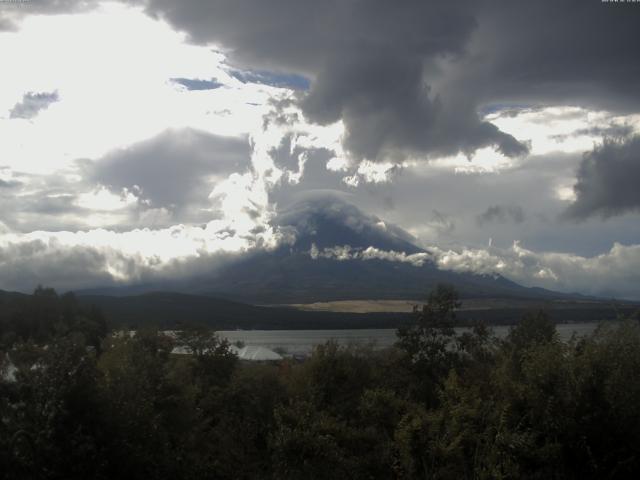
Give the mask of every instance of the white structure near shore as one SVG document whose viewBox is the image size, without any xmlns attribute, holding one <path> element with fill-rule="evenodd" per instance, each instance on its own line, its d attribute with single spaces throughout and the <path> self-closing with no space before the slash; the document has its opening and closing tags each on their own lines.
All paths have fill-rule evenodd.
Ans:
<svg viewBox="0 0 640 480">
<path fill-rule="evenodd" d="M 284 359 L 281 355 L 272 350 L 262 346 L 248 345 L 240 348 L 231 345 L 230 349 L 236 353 L 241 360 L 256 361 L 278 361 Z"/>
<path fill-rule="evenodd" d="M 283 359 L 281 355 L 270 349 L 263 346 L 250 345 L 240 348 L 234 345 L 230 345 L 229 350 L 236 355 L 237 355 L 240 360 L 253 361 L 279 361 Z M 182 346 L 178 346 L 173 349 L 171 353 L 182 355 L 187 355 L 191 353 L 188 347 Z"/>
</svg>

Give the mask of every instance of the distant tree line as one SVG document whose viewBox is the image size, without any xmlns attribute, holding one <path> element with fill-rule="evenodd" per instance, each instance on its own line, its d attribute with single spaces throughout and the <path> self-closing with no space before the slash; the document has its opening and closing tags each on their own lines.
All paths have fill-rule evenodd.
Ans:
<svg viewBox="0 0 640 480">
<path fill-rule="evenodd" d="M 0 316 L 0 475 L 6 479 L 468 479 L 631 478 L 640 470 L 640 324 L 630 320 L 598 328 L 593 334 L 562 343 L 545 313 L 529 314 L 500 341 L 482 324 L 460 335 L 452 327 L 458 302 L 455 290 L 442 286 L 432 292 L 425 305 L 415 310 L 415 323 L 398 331 L 396 347 L 380 350 L 359 346 L 340 346 L 332 341 L 317 347 L 305 362 L 284 361 L 278 364 L 241 364 L 226 343 L 204 328 L 187 328 L 175 339 L 148 328 L 134 335 L 109 333 L 103 316 L 95 309 L 80 307 L 72 294 L 59 296 L 51 289 L 38 288 L 32 296 L 2 302 Z M 172 355 L 175 344 L 188 346 L 192 355 Z"/>
</svg>

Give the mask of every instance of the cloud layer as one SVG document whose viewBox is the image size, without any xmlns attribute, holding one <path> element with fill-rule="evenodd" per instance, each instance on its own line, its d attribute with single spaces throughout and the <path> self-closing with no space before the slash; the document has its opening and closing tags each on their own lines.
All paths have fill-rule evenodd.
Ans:
<svg viewBox="0 0 640 480">
<path fill-rule="evenodd" d="M 577 181 L 574 187 L 576 198 L 575 202 L 570 206 L 566 213 L 570 217 L 582 219 L 595 215 L 606 217 L 617 215 L 630 211 L 638 211 L 640 207 L 640 189 L 638 183 L 640 176 L 640 136 L 633 136 L 620 139 L 605 139 L 603 144 L 595 147 L 593 151 L 586 153 L 577 173 Z"/>
<path fill-rule="evenodd" d="M 232 60 L 242 65 L 278 71 L 292 71 L 310 76 L 312 80 L 308 94 L 299 102 L 308 118 L 323 125 L 343 120 L 346 126 L 345 147 L 356 157 L 373 159 L 396 158 L 419 153 L 449 154 L 461 151 L 470 153 L 480 147 L 493 146 L 508 156 L 516 156 L 527 152 L 527 147 L 493 125 L 479 118 L 473 101 L 459 101 L 459 97 L 433 87 L 441 69 L 440 62 L 461 60 L 477 24 L 474 14 L 476 2 L 464 1 L 443 3 L 412 0 L 398 4 L 381 1 L 324 2 L 322 6 L 310 1 L 280 0 L 274 5 L 255 0 L 239 4 L 230 0 L 173 2 L 153 0 L 146 2 L 147 11 L 163 18 L 189 34 L 193 41 L 200 43 L 214 42 L 229 48 Z"/>
<path fill-rule="evenodd" d="M 199 43 L 214 42 L 229 48 L 232 60 L 246 66 L 308 74 L 312 79 L 310 90 L 300 101 L 304 111 L 314 122 L 327 123 L 342 120 L 346 126 L 345 147 L 355 155 L 372 159 L 401 157 L 417 153 L 438 154 L 472 153 L 480 147 L 493 146 L 509 157 L 526 153 L 527 145 L 478 116 L 480 106 L 495 102 L 531 103 L 559 101 L 626 111 L 640 107 L 638 84 L 631 79 L 639 67 L 635 48 L 640 38 L 637 27 L 638 12 L 633 5 L 604 5 L 599 2 L 566 1 L 553 6 L 552 17 L 546 2 L 465 1 L 445 2 L 405 1 L 400 5 L 383 1 L 329 1 L 319 6 L 315 1 L 281 0 L 274 5 L 255 0 L 246 2 L 190 0 L 177 4 L 164 0 L 145 1 L 146 10 L 169 21 Z"/>
<path fill-rule="evenodd" d="M 211 209 L 207 196 L 218 182 L 228 177 L 231 173 L 244 170 L 249 166 L 250 148 L 247 140 L 218 136 L 194 129 L 175 129 L 166 131 L 151 139 L 112 152 L 95 162 L 83 166 L 86 171 L 85 177 L 91 181 L 117 190 L 137 188 L 144 199 L 154 208 L 164 208 L 174 213 L 184 221 L 190 220 L 201 221 L 203 216 L 211 218 L 211 211 L 198 213 L 198 209 Z"/>
</svg>

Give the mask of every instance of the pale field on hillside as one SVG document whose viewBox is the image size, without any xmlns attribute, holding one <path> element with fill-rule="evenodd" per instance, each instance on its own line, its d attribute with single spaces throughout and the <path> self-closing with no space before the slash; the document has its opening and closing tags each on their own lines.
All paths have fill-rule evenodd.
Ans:
<svg viewBox="0 0 640 480">
<path fill-rule="evenodd" d="M 391 300 L 363 299 L 361 300 L 344 300 L 303 304 L 292 304 L 282 305 L 306 311 L 320 311 L 356 313 L 394 312 L 403 313 L 412 312 L 414 305 L 423 305 L 424 300 Z M 507 299 L 479 298 L 475 299 L 463 299 L 460 310 L 482 310 L 512 308 L 533 309 L 549 307 L 560 308 L 586 306 L 594 303 L 587 301 L 583 302 L 545 301 L 541 300 Z"/>
</svg>

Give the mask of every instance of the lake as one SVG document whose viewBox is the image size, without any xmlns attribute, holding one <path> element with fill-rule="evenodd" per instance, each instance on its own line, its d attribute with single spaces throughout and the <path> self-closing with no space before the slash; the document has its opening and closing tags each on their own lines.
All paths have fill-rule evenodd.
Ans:
<svg viewBox="0 0 640 480">
<path fill-rule="evenodd" d="M 282 349 L 289 354 L 308 355 L 316 345 L 322 344 L 332 339 L 343 345 L 352 344 L 364 345 L 373 344 L 380 349 L 393 345 L 396 340 L 395 329 L 347 329 L 345 330 L 251 330 L 217 331 L 218 335 L 233 343 L 240 341 L 247 345 L 263 346 L 272 349 Z M 579 336 L 588 335 L 596 329 L 598 323 L 576 323 L 572 324 L 558 324 L 556 328 L 561 339 L 568 340 L 574 333 Z M 500 338 L 505 337 L 509 331 L 510 326 L 492 326 L 495 335 Z M 463 328 L 455 328 L 458 334 L 468 329 Z"/>
</svg>

